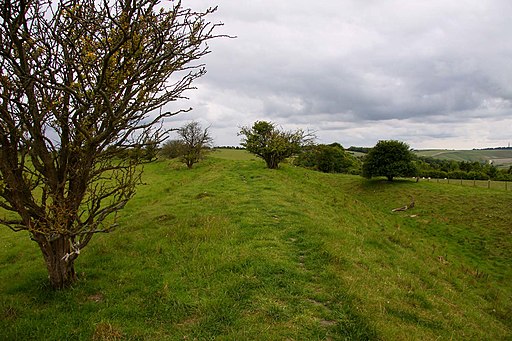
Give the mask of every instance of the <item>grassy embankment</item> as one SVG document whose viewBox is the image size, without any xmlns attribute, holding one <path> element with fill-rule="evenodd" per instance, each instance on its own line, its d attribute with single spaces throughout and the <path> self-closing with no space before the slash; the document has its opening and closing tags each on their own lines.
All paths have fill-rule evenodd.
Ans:
<svg viewBox="0 0 512 341">
<path fill-rule="evenodd" d="M 285 165 L 276 171 L 265 169 L 263 162 L 239 151 L 220 151 L 190 171 L 171 161 L 161 161 L 147 166 L 143 185 L 136 196 L 120 214 L 120 228 L 113 233 L 97 236 L 78 258 L 77 269 L 82 279 L 70 290 L 59 292 L 49 290 L 42 258 L 34 243 L 24 234 L 16 234 L 4 228 L 0 233 L 0 339 L 93 339 L 97 340 L 136 339 L 314 340 L 329 339 L 437 340 L 444 339 L 504 340 L 512 338 L 512 196 L 510 192 L 430 183 L 368 181 L 356 176 L 324 174 Z M 412 194 L 417 206 L 404 212 L 390 212 L 394 208 L 408 203 Z"/>
</svg>

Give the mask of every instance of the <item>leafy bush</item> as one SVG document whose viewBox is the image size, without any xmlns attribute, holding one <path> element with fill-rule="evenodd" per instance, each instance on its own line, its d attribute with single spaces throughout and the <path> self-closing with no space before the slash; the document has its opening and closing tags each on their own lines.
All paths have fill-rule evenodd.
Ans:
<svg viewBox="0 0 512 341">
<path fill-rule="evenodd" d="M 182 151 L 184 147 L 183 142 L 179 140 L 170 140 L 163 144 L 163 145 L 160 150 L 160 153 L 162 156 L 170 159 L 179 157 L 182 153 Z"/>
<path fill-rule="evenodd" d="M 360 174 L 360 162 L 355 158 L 344 150 L 340 144 L 334 143 L 330 145 L 325 145 L 321 144 L 307 147 L 303 151 L 297 158 L 294 163 L 296 165 L 328 173 L 343 173 Z"/>
</svg>

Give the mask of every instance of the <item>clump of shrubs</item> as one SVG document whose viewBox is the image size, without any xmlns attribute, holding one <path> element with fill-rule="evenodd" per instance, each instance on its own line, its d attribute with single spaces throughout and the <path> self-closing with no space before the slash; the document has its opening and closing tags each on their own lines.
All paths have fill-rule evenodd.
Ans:
<svg viewBox="0 0 512 341">
<path fill-rule="evenodd" d="M 458 179 L 475 180 L 487 180 L 508 181 L 512 181 L 512 166 L 508 169 L 498 168 L 492 164 L 484 162 L 472 161 L 474 162 L 466 161 L 443 160 L 420 156 L 416 158 L 415 163 L 421 177 Z"/>
<path fill-rule="evenodd" d="M 327 173 L 339 173 L 360 174 L 361 170 L 361 162 L 349 153 L 338 143 L 333 143 L 328 145 L 320 144 L 304 147 L 302 151 L 294 160 L 295 165 Z"/>
<path fill-rule="evenodd" d="M 180 140 L 170 140 L 166 142 L 165 142 L 160 149 L 160 155 L 166 158 L 172 159 L 175 158 L 179 157 L 182 155 L 185 148 L 184 143 Z"/>
</svg>

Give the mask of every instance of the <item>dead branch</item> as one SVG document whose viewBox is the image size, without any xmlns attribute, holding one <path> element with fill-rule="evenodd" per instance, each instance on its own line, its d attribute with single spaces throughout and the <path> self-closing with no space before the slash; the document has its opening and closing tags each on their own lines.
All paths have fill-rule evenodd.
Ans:
<svg viewBox="0 0 512 341">
<path fill-rule="evenodd" d="M 405 210 L 411 209 L 415 207 L 415 201 L 413 196 L 411 194 L 411 203 L 409 205 L 405 205 L 401 207 L 393 209 L 392 212 L 403 211 L 407 211 Z"/>
</svg>

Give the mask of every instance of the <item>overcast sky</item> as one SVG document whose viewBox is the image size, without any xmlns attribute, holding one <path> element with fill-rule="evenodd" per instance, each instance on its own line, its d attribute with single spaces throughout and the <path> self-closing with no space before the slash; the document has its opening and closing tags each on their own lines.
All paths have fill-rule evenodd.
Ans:
<svg viewBox="0 0 512 341">
<path fill-rule="evenodd" d="M 340 142 L 343 146 L 372 146 L 380 139 L 399 139 L 418 149 L 433 148 L 463 149 L 502 146 L 512 143 L 512 0 L 363 0 L 248 0 L 184 0 L 183 4 L 198 10 L 218 4 L 218 11 L 210 17 L 212 21 L 225 23 L 216 33 L 236 35 L 237 39 L 218 39 L 209 43 L 212 52 L 202 60 L 206 63 L 207 74 L 195 83 L 199 89 L 186 93 L 190 100 L 178 103 L 184 107 L 194 107 L 192 112 L 174 117 L 169 123 L 177 127 L 193 119 L 210 128 L 216 145 L 239 145 L 238 127 L 250 125 L 257 120 L 268 120 L 276 123 L 286 130 L 301 128 L 315 131 L 320 143 Z"/>
</svg>

